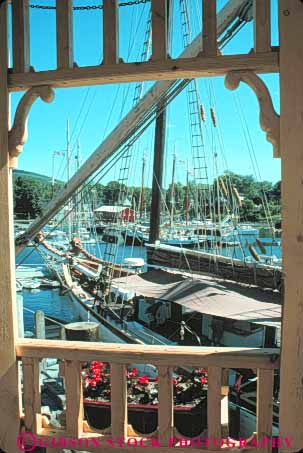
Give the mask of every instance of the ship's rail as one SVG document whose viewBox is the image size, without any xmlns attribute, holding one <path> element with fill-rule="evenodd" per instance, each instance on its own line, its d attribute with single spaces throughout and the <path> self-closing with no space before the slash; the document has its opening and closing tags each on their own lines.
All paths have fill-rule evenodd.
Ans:
<svg viewBox="0 0 303 453">
<path fill-rule="evenodd" d="M 207 436 L 210 440 L 208 448 L 216 452 L 221 450 L 211 439 L 223 439 L 229 437 L 225 427 L 226 419 L 228 389 L 225 369 L 250 369 L 256 372 L 258 379 L 257 389 L 256 442 L 266 435 L 269 439 L 272 434 L 273 412 L 273 392 L 274 370 L 279 368 L 279 349 L 208 347 L 158 346 L 93 343 L 64 341 L 57 343 L 47 340 L 34 340 L 24 339 L 17 342 L 16 351 L 18 358 L 22 361 L 23 371 L 23 392 L 24 422 L 25 429 L 43 438 L 64 437 L 68 439 L 98 439 L 103 448 L 108 447 L 113 448 L 112 444 L 105 442 L 109 439 L 124 439 L 121 446 L 126 450 L 133 447 L 128 445 L 129 436 L 134 437 L 134 432 L 128 424 L 127 413 L 127 364 L 154 364 L 158 369 L 158 428 L 155 434 L 161 447 L 161 451 L 172 450 L 172 439 L 178 437 L 174 424 L 174 405 L 172 375 L 174 367 L 203 367 L 208 369 L 207 411 Z M 84 418 L 81 365 L 92 360 L 107 362 L 111 364 L 111 429 L 102 432 L 88 426 Z M 65 381 L 66 401 L 66 421 L 65 428 L 56 429 L 44 427 L 41 409 L 41 383 L 39 362 L 45 358 L 59 358 L 61 371 Z M 76 449 L 88 451 L 102 451 L 95 447 L 91 448 L 83 442 L 83 447 L 79 444 Z M 255 451 L 262 448 L 257 442 L 255 446 L 246 449 Z M 146 442 L 143 446 L 152 451 L 151 445 Z M 191 450 L 202 452 L 204 449 L 191 447 Z M 262 451 L 272 449 L 263 445 Z M 148 440 L 146 435 L 141 435 L 143 439 Z M 140 438 L 139 434 L 135 433 L 136 439 Z M 227 451 L 236 449 L 227 447 Z"/>
</svg>

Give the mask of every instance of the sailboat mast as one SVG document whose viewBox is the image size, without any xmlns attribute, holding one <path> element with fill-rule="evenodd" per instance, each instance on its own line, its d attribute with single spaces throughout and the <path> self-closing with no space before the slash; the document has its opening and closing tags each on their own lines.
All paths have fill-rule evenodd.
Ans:
<svg viewBox="0 0 303 453">
<path fill-rule="evenodd" d="M 69 182 L 71 175 L 71 158 L 70 137 L 70 128 L 69 119 L 67 119 L 66 140 L 66 148 L 67 168 L 67 182 Z M 68 212 L 69 210 L 68 219 L 68 236 L 70 240 L 72 236 L 72 219 L 71 208 L 71 204 L 69 201 L 68 206 Z"/>
<path fill-rule="evenodd" d="M 176 150 L 174 150 L 173 160 L 172 175 L 171 187 L 170 200 L 171 209 L 170 210 L 170 228 L 174 227 L 173 226 L 174 220 L 174 215 L 175 195 L 175 180 L 176 160 Z"/>
<path fill-rule="evenodd" d="M 186 199 L 186 225 L 188 225 L 189 221 L 189 164 L 187 159 L 187 164 L 186 181 L 186 196 L 185 201 Z"/>
<path fill-rule="evenodd" d="M 146 157 L 144 156 L 142 160 L 142 168 L 141 185 L 140 204 L 140 219 L 144 218 L 143 217 L 144 211 L 144 201 L 145 203 L 144 196 L 144 183 L 145 173 Z"/>
<path fill-rule="evenodd" d="M 166 135 L 166 121 L 167 119 L 166 108 L 163 108 L 163 100 L 159 102 L 157 109 L 157 115 L 155 129 L 154 154 L 153 167 L 152 189 L 152 193 L 150 217 L 150 225 L 149 242 L 154 243 L 159 240 L 160 234 L 161 206 L 161 198 L 163 186 L 163 177 L 164 159 Z M 167 38 L 169 38 L 170 19 L 171 7 L 171 0 L 167 0 Z"/>
<path fill-rule="evenodd" d="M 81 193 L 79 188 L 77 192 L 76 203 L 76 216 L 78 227 L 78 233 L 80 232 L 81 222 L 82 217 L 83 213 L 83 208 L 81 200 Z M 76 171 L 78 171 L 80 167 L 80 161 L 81 157 L 80 150 L 80 140 L 78 137 L 77 143 L 76 162 Z"/>
</svg>

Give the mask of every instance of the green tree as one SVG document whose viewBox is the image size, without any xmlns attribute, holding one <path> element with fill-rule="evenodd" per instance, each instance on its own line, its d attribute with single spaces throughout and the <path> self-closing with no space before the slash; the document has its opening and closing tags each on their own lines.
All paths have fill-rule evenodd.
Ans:
<svg viewBox="0 0 303 453">
<path fill-rule="evenodd" d="M 35 217 L 39 215 L 42 211 L 41 206 L 41 196 L 37 187 L 33 184 L 25 180 L 20 177 L 18 177 L 15 182 L 15 213 L 20 215 L 27 216 Z"/>
</svg>

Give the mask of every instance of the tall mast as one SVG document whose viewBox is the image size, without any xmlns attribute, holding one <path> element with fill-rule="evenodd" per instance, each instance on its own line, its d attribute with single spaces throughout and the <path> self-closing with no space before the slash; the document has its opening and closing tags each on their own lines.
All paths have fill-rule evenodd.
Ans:
<svg viewBox="0 0 303 453">
<path fill-rule="evenodd" d="M 78 233 L 79 233 L 81 225 L 81 223 L 83 212 L 83 208 L 81 200 L 81 192 L 80 188 L 77 192 L 76 203 L 76 207 L 75 212 L 76 210 L 76 216 L 78 228 Z M 80 167 L 80 161 L 81 157 L 80 150 L 80 140 L 78 137 L 77 143 L 76 162 L 76 171 L 78 171 Z"/>
<path fill-rule="evenodd" d="M 66 148 L 67 168 L 67 182 L 69 182 L 71 175 L 71 159 L 70 138 L 70 128 L 69 119 L 67 119 L 66 140 Z M 68 205 L 68 213 L 69 211 L 68 218 L 68 236 L 70 240 L 72 236 L 72 225 L 71 202 L 69 202 Z"/>
<path fill-rule="evenodd" d="M 176 160 L 176 149 L 174 149 L 173 159 L 172 174 L 171 186 L 170 199 L 170 203 L 171 207 L 170 212 L 170 228 L 174 227 L 173 226 L 174 220 L 174 216 L 175 196 L 175 180 Z"/>
<path fill-rule="evenodd" d="M 189 221 L 189 163 L 187 159 L 186 181 L 186 195 L 185 199 L 186 207 L 185 205 L 186 221 L 186 225 L 188 225 Z"/>
<path fill-rule="evenodd" d="M 140 204 L 140 219 L 142 219 L 144 211 L 144 182 L 145 172 L 146 158 L 144 154 L 142 161 L 142 168 L 141 185 Z"/>
<path fill-rule="evenodd" d="M 163 186 L 163 171 L 166 134 L 166 108 L 163 108 L 163 100 L 159 102 L 157 110 L 157 115 L 155 129 L 154 154 L 153 168 L 152 189 L 152 193 L 150 217 L 150 225 L 149 242 L 154 243 L 159 239 L 160 235 L 161 204 L 161 198 Z M 167 0 L 167 20 L 168 38 L 170 34 L 169 30 L 171 7 L 170 9 L 171 0 Z"/>
</svg>

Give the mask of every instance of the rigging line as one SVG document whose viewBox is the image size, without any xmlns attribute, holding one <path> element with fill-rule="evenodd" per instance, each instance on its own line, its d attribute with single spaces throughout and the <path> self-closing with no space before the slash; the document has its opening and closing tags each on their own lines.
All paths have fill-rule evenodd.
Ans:
<svg viewBox="0 0 303 453">
<path fill-rule="evenodd" d="M 49 235 L 62 224 L 71 213 L 73 210 L 73 208 L 68 209 L 65 214 L 60 221 L 59 221 L 49 230 L 45 236 L 45 239 L 48 239 Z M 16 268 L 17 268 L 23 264 L 25 260 L 27 260 L 32 254 L 39 246 L 39 244 L 34 244 L 29 253 L 22 258 L 18 264 L 17 262 Z M 102 167 L 98 173 L 99 175 L 102 171 L 106 170 L 106 167 L 110 165 L 111 161 L 110 161 L 103 167 Z M 115 154 L 116 161 L 111 165 L 115 165 L 117 160 L 121 157 L 119 152 L 117 156 Z M 92 187 L 92 188 L 96 186 L 102 178 L 104 175 L 102 174 L 99 179 Z M 82 201 L 83 197 L 82 192 L 81 195 L 79 202 Z M 91 181 L 87 182 L 87 186 L 89 185 Z M 64 206 L 68 205 L 68 202 L 64 205 Z"/>
<path fill-rule="evenodd" d="M 87 87 L 85 95 L 78 115 L 74 126 L 73 129 L 72 134 L 71 132 L 70 142 L 72 142 L 72 140 L 76 131 L 78 124 L 79 121 L 81 116 L 84 109 L 85 104 L 88 97 L 89 92 L 91 87 Z"/>
<path fill-rule="evenodd" d="M 239 97 L 235 95 L 236 105 L 238 109 L 238 113 L 242 124 L 244 138 L 250 157 L 254 173 L 256 178 L 261 184 L 262 192 L 264 197 L 261 197 L 261 201 L 264 211 L 268 225 L 273 229 L 273 225 L 271 215 L 267 201 L 267 199 L 264 188 L 263 184 L 262 184 L 260 172 L 258 170 L 258 166 L 254 152 L 253 143 L 249 131 L 247 123 L 245 120 L 244 113 L 241 107 Z"/>
<path fill-rule="evenodd" d="M 77 146 L 77 142 L 81 134 L 86 122 L 91 109 L 96 97 L 97 93 L 97 88 L 95 88 L 91 101 L 85 116 L 82 122 L 82 124 L 79 132 L 72 147 L 73 152 L 76 146 Z M 129 42 L 127 60 L 130 58 L 130 55 L 135 43 L 139 26 L 140 26 L 142 17 L 145 11 L 145 7 L 141 10 L 141 14 L 137 24 L 135 32 L 132 38 L 130 34 Z M 127 92 L 123 94 L 123 99 L 124 99 L 122 104 L 120 116 L 121 121 L 122 116 L 129 90 L 130 84 L 128 84 Z M 132 24 L 134 21 L 134 9 L 132 12 Z M 107 123 L 107 126 L 109 124 L 111 117 L 111 113 Z M 116 94 L 116 98 L 114 102 L 116 102 L 119 89 L 118 89 Z M 111 111 L 112 114 L 114 106 L 113 104 Z M 91 89 L 88 87 L 88 91 Z M 72 141 L 72 137 L 71 139 L 70 141 Z M 106 131 L 104 134 L 105 135 Z"/>
<path fill-rule="evenodd" d="M 264 200 L 261 199 L 262 203 L 263 204 L 263 200 L 265 205 L 263 205 L 264 209 L 264 210 L 267 209 L 267 213 L 269 218 L 268 224 L 269 222 L 272 229 L 274 227 L 269 205 L 261 175 L 258 163 L 255 152 L 254 147 L 253 141 L 249 130 L 247 121 L 238 93 L 235 93 L 243 120 L 247 135 L 251 150 L 252 157 L 255 163 L 256 174 L 256 178 L 258 179 L 258 177 L 261 184 Z"/>
<path fill-rule="evenodd" d="M 147 128 L 153 122 L 155 117 L 160 114 L 163 108 L 165 108 L 168 103 L 181 92 L 188 82 L 186 81 L 178 81 L 178 83 L 173 84 L 168 91 L 161 96 L 160 100 L 155 101 L 155 104 L 151 108 L 147 115 L 140 120 L 136 125 L 132 131 L 130 131 L 117 147 L 118 148 L 125 144 L 128 140 L 133 144 L 137 139 Z M 114 155 L 113 160 L 116 155 L 120 158 L 121 153 L 119 152 Z M 97 174 L 101 172 L 104 167 L 103 165 Z M 159 107 L 159 101 L 161 104 L 161 110 Z M 91 181 L 91 178 L 87 183 L 88 185 Z M 110 157 L 107 161 L 111 162 Z M 121 152 L 125 151 L 124 147 Z M 137 132 L 137 135 L 133 135 Z M 66 214 L 69 215 L 69 213 Z"/>
<path fill-rule="evenodd" d="M 128 135 L 122 142 L 120 146 L 130 140 L 131 143 L 134 143 L 137 139 L 149 126 L 154 120 L 154 115 L 159 115 L 166 106 L 166 103 L 169 103 L 171 101 L 171 97 L 175 97 L 182 91 L 184 83 L 187 81 L 181 81 L 171 87 L 172 92 L 165 93 L 161 98 L 165 98 L 160 101 L 161 109 L 159 109 L 158 100 L 155 104 L 151 110 L 148 114 L 147 118 L 143 118 L 136 127 L 134 131 L 131 131 Z M 98 175 L 108 167 L 112 162 L 111 168 L 116 164 L 125 150 L 125 148 L 122 148 L 121 151 L 116 152 L 113 156 L 109 158 L 105 165 L 101 167 L 97 173 Z M 46 236 L 46 239 L 49 234 L 53 231 L 69 216 L 73 209 L 69 209 L 64 216 L 50 231 Z M 35 244 L 31 251 L 18 263 L 17 268 L 28 258 L 31 256 L 31 255 L 40 244 Z M 83 188 L 88 187 L 96 176 L 96 173 L 86 184 Z M 98 181 L 99 182 L 104 175 L 101 175 Z M 133 133 L 137 130 L 137 136 Z M 96 186 L 97 182 L 92 186 L 92 188 Z M 80 199 L 82 201 L 82 193 Z"/>
<path fill-rule="evenodd" d="M 89 114 L 91 110 L 92 106 L 96 99 L 97 92 L 97 88 L 95 88 L 92 95 L 90 103 L 88 107 L 85 115 L 83 120 L 78 134 L 71 148 L 71 152 L 75 152 L 74 151 L 77 145 L 77 143 L 81 135 L 83 129 L 87 120 Z"/>
</svg>

